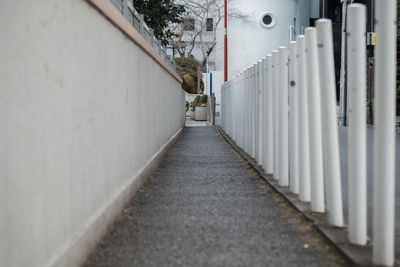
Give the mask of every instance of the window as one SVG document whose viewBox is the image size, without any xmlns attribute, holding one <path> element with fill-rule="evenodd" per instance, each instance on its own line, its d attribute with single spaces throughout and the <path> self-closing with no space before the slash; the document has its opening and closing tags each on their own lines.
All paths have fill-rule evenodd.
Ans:
<svg viewBox="0 0 400 267">
<path fill-rule="evenodd" d="M 269 13 L 265 13 L 261 16 L 260 23 L 261 25 L 266 28 L 271 28 L 275 25 L 276 21 L 275 20 L 275 16 L 273 14 Z"/>
<path fill-rule="evenodd" d="M 271 24 L 272 22 L 272 17 L 271 16 L 267 14 L 267 16 L 266 14 L 263 18 L 263 23 L 267 25 Z"/>
<path fill-rule="evenodd" d="M 194 31 L 195 21 L 193 18 L 188 18 L 184 20 L 184 30 L 187 31 Z"/>
<path fill-rule="evenodd" d="M 207 18 L 206 23 L 206 31 L 208 32 L 212 32 L 213 30 L 213 26 L 214 26 L 213 22 L 213 18 Z"/>
</svg>

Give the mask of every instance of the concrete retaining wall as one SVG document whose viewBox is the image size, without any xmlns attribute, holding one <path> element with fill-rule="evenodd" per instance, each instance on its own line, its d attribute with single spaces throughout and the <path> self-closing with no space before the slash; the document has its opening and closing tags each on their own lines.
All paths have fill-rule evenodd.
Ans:
<svg viewBox="0 0 400 267">
<path fill-rule="evenodd" d="M 67 0 L 7 1 L 0 0 L 0 217 L 0 266 L 78 266 L 96 243 L 130 197 L 156 164 L 166 147 L 180 131 L 184 124 L 184 93 L 177 78 L 94 7 L 84 0 Z"/>
</svg>

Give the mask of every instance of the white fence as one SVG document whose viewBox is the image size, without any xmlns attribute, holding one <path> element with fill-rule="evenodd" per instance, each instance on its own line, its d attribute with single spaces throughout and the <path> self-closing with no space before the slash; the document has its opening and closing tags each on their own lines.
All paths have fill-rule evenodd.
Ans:
<svg viewBox="0 0 400 267">
<path fill-rule="evenodd" d="M 316 27 L 307 28 L 304 35 L 297 36 L 296 42 L 292 42 L 286 47 L 280 47 L 224 84 L 222 88 L 222 128 L 232 139 L 261 165 L 267 174 L 271 174 L 283 186 L 289 186 L 291 192 L 298 194 L 301 201 L 311 202 L 310 209 L 314 212 L 326 213 L 328 224 L 338 227 L 344 227 L 337 123 L 336 114 L 336 96 L 331 22 L 326 19 L 317 20 Z M 376 51 L 375 93 L 374 180 L 373 263 L 390 266 L 394 264 L 395 148 L 395 83 L 396 1 L 376 1 L 377 40 Z M 358 4 L 351 4 L 348 9 L 348 50 L 349 72 L 348 77 L 350 122 L 349 131 L 349 219 L 348 224 L 349 240 L 352 244 L 363 245 L 367 244 L 366 159 L 366 132 L 365 99 L 366 95 L 365 6 Z"/>
</svg>

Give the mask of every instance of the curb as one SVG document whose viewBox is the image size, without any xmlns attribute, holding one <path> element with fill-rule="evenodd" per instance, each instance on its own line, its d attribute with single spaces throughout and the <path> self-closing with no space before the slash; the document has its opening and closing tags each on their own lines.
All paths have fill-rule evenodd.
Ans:
<svg viewBox="0 0 400 267">
<path fill-rule="evenodd" d="M 353 266 L 374 266 L 372 262 L 372 246 L 370 242 L 365 246 L 352 245 L 348 241 L 347 227 L 342 228 L 331 226 L 327 222 L 325 214 L 312 212 L 311 213 L 310 204 L 299 200 L 296 195 L 290 192 L 288 187 L 281 187 L 276 180 L 274 180 L 272 175 L 265 174 L 263 168 L 257 164 L 255 160 L 243 150 L 224 132 L 220 126 L 216 126 L 217 131 L 240 156 L 247 161 L 251 167 L 279 194 L 309 221 L 312 223 L 316 230 L 322 234 Z M 394 266 L 400 266 L 397 262 Z"/>
</svg>

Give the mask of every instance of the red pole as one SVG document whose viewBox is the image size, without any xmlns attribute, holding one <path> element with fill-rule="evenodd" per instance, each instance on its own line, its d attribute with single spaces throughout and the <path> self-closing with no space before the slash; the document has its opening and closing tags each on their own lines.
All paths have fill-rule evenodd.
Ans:
<svg viewBox="0 0 400 267">
<path fill-rule="evenodd" d="M 227 30 L 227 0 L 224 0 L 224 26 L 225 30 L 224 41 L 224 81 L 226 82 L 228 78 L 228 73 L 227 75 L 228 69 L 228 65 L 227 67 L 228 61 L 228 49 Z"/>
</svg>

